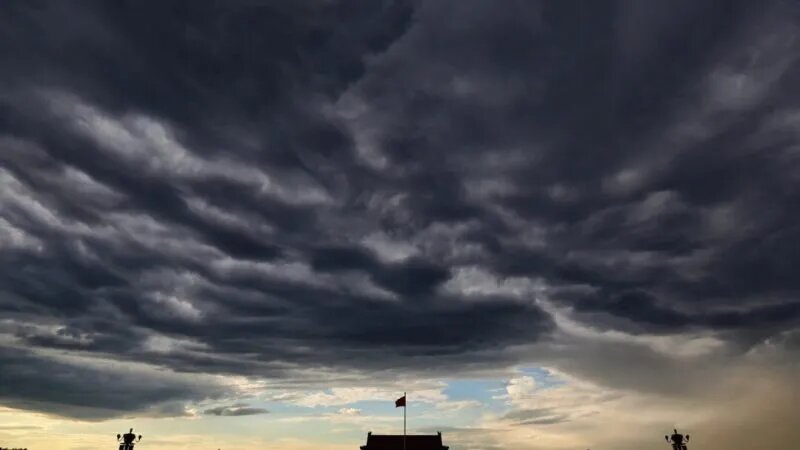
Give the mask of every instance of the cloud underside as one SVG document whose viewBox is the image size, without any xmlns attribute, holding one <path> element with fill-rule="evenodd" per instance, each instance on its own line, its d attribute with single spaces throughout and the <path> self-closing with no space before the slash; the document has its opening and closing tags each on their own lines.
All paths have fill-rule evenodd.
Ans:
<svg viewBox="0 0 800 450">
<path fill-rule="evenodd" d="M 268 413 L 268 410 L 261 408 L 248 406 L 247 404 L 235 404 L 230 406 L 221 406 L 208 409 L 202 412 L 207 415 L 218 416 L 245 416 L 265 414 Z"/>
<path fill-rule="evenodd" d="M 800 300 L 797 205 L 800 201 L 800 108 L 796 86 L 800 38 L 796 8 L 788 2 L 732 2 L 723 9 L 709 1 L 620 5 L 596 1 L 575 9 L 557 2 L 372 2 L 354 7 L 349 2 L 193 3 L 191 10 L 138 3 L 95 2 L 75 4 L 0 3 L 0 279 L 0 404 L 82 418 L 134 414 L 184 414 L 184 403 L 226 396 L 228 389 L 205 375 L 247 376 L 279 383 L 318 383 L 313 371 L 334 370 L 383 379 L 393 372 L 434 377 L 541 362 L 614 387 L 663 393 L 681 390 L 671 376 L 688 369 L 691 388 L 700 390 L 708 374 L 755 348 L 774 350 L 773 362 L 796 361 Z M 146 371 L 136 377 L 102 366 L 44 356 L 56 353 L 96 361 L 116 360 L 167 369 L 167 375 Z M 537 425 L 570 422 L 563 414 L 518 408 L 507 419 Z M 259 408 L 220 406 L 204 413 L 225 416 L 266 413 Z M 699 357 L 696 368 L 685 369 L 684 362 Z"/>
</svg>

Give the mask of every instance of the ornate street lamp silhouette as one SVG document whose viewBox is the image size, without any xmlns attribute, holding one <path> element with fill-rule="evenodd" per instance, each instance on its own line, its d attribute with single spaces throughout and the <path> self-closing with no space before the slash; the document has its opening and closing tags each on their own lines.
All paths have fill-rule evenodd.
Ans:
<svg viewBox="0 0 800 450">
<path fill-rule="evenodd" d="M 138 438 L 133 432 L 133 428 L 131 428 L 128 433 L 122 434 L 124 435 L 117 434 L 117 440 L 120 444 L 119 446 L 119 450 L 133 450 L 135 444 L 142 440 L 142 435 L 138 435 Z"/>
<path fill-rule="evenodd" d="M 672 436 L 665 435 L 665 440 L 672 446 L 673 450 L 688 450 L 687 443 L 690 439 L 690 435 L 683 435 L 677 432 L 677 429 L 673 429 L 674 432 Z"/>
</svg>

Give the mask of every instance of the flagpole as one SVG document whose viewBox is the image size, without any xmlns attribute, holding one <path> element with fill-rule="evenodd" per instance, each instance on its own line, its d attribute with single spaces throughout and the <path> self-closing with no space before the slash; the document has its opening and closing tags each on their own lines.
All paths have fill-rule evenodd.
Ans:
<svg viewBox="0 0 800 450">
<path fill-rule="evenodd" d="M 403 446 L 403 450 L 406 450 L 406 424 L 407 402 L 406 392 L 404 392 L 404 402 L 405 400 L 404 409 L 404 433 Z"/>
</svg>

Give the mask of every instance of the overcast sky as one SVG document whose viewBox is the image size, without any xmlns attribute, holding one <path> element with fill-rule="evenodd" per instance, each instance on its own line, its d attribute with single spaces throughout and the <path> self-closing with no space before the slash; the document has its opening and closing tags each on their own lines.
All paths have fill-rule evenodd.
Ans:
<svg viewBox="0 0 800 450">
<path fill-rule="evenodd" d="M 71 1 L 0 0 L 0 446 L 76 450 L 112 447 L 115 434 L 133 427 L 144 436 L 141 449 L 223 448 L 230 449 L 356 449 L 373 432 L 402 433 L 402 411 L 392 403 L 407 390 L 409 432 L 441 432 L 453 450 L 667 449 L 662 436 L 678 426 L 703 450 L 796 449 L 800 434 L 792 418 L 800 416 L 800 92 L 800 7 L 795 1 L 709 0 L 552 1 L 385 0 Z"/>
</svg>

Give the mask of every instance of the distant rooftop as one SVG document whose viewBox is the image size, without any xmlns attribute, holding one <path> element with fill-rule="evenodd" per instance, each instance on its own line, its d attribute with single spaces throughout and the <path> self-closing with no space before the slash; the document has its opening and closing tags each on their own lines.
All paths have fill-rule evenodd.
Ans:
<svg viewBox="0 0 800 450">
<path fill-rule="evenodd" d="M 443 446 L 441 433 L 433 435 L 409 435 L 405 436 L 405 450 L 448 450 L 449 446 Z M 375 435 L 369 432 L 366 446 L 360 446 L 361 450 L 403 450 L 404 446 L 404 435 Z"/>
</svg>

